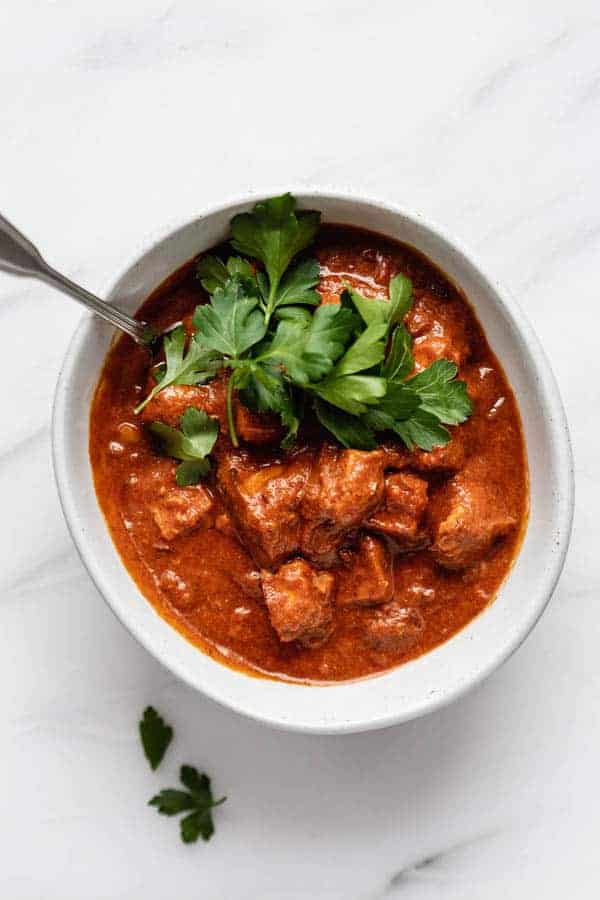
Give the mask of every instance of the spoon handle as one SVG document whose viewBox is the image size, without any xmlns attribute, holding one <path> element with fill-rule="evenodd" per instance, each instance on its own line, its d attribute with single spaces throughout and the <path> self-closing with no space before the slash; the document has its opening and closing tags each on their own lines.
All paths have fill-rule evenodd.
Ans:
<svg viewBox="0 0 600 900">
<path fill-rule="evenodd" d="M 11 274 L 36 278 L 47 283 L 56 289 L 72 297 L 101 317 L 129 335 L 140 344 L 148 347 L 156 338 L 156 334 L 150 326 L 143 322 L 138 321 L 97 297 L 49 266 L 45 261 L 36 247 L 0 213 L 0 269 Z"/>
</svg>

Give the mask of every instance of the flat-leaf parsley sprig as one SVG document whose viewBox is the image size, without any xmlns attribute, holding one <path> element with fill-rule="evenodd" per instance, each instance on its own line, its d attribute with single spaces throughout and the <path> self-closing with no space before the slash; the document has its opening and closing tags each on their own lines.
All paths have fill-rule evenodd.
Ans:
<svg viewBox="0 0 600 900">
<path fill-rule="evenodd" d="M 164 454 L 181 461 L 176 471 L 176 482 L 180 487 L 196 484 L 210 469 L 209 457 L 218 436 L 219 424 L 216 418 L 208 416 L 204 411 L 188 406 L 180 420 L 181 429 L 175 429 L 161 422 L 152 422 L 149 427 L 150 431 L 158 441 Z"/>
<path fill-rule="evenodd" d="M 167 724 L 156 710 L 151 705 L 144 710 L 143 716 L 139 723 L 139 731 L 144 753 L 149 763 L 150 767 L 154 770 L 159 766 L 173 738 L 173 728 Z"/>
<path fill-rule="evenodd" d="M 160 814 L 170 816 L 188 813 L 180 821 L 180 834 L 184 843 L 194 843 L 201 837 L 205 841 L 209 841 L 215 831 L 212 810 L 226 801 L 226 797 L 215 800 L 213 796 L 210 778 L 204 773 L 199 773 L 195 767 L 183 764 L 180 769 L 180 782 L 186 790 L 175 788 L 167 788 L 162 790 L 148 801 L 148 805 L 155 807 Z M 162 761 L 174 735 L 173 729 L 151 705 L 144 710 L 143 716 L 138 726 L 144 753 L 152 769 L 156 770 Z"/>
<path fill-rule="evenodd" d="M 149 805 L 156 807 L 157 811 L 163 815 L 172 816 L 185 812 L 189 813 L 180 820 L 180 834 L 184 843 L 193 843 L 200 837 L 207 842 L 214 833 L 214 824 L 212 814 L 212 810 L 226 801 L 226 796 L 214 801 L 210 780 L 206 774 L 198 772 L 196 768 L 188 765 L 183 765 L 180 770 L 180 781 L 187 790 L 183 791 L 179 789 L 163 789 L 149 801 Z"/>
<path fill-rule="evenodd" d="M 293 444 L 302 418 L 311 409 L 323 426 L 344 446 L 370 450 L 377 445 L 377 432 L 393 432 L 410 448 L 429 450 L 447 443 L 451 436 L 447 426 L 463 423 L 473 412 L 465 383 L 457 379 L 458 369 L 451 361 L 441 358 L 414 376 L 413 340 L 402 322 L 412 304 L 412 282 L 401 273 L 390 280 L 388 300 L 368 298 L 346 285 L 338 304 L 320 305 L 318 260 L 309 257 L 294 261 L 314 241 L 319 225 L 320 213 L 296 210 L 295 198 L 288 194 L 257 203 L 253 210 L 233 218 L 231 245 L 241 256 L 231 256 L 225 261 L 209 254 L 198 262 L 198 276 L 211 298 L 196 308 L 193 319 L 196 331 L 185 350 L 185 335 L 177 329 L 165 338 L 165 365 L 159 370 L 157 384 L 138 410 L 168 384 L 203 384 L 222 367 L 230 370 L 227 392 L 227 421 L 232 444 L 238 445 L 233 412 L 233 395 L 236 389 L 249 407 L 278 415 L 286 428 L 283 446 Z M 166 452 L 188 462 L 175 438 L 165 441 Z M 200 477 L 203 468 L 200 464 L 189 477 Z"/>
</svg>

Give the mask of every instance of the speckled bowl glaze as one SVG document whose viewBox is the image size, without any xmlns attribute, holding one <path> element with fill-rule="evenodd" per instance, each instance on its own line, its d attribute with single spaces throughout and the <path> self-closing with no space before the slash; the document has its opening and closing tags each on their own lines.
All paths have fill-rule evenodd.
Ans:
<svg viewBox="0 0 600 900">
<path fill-rule="evenodd" d="M 299 206 L 321 210 L 324 220 L 368 228 L 412 245 L 429 257 L 463 289 L 477 314 L 517 396 L 524 425 L 530 475 L 530 518 L 519 556 L 495 601 L 458 634 L 431 652 L 394 670 L 370 678 L 323 687 L 302 685 L 252 677 L 222 665 L 201 652 L 158 615 L 126 571 L 113 544 L 96 499 L 88 451 L 88 428 L 91 399 L 114 331 L 96 317 L 85 316 L 73 337 L 57 385 L 53 422 L 53 445 L 55 472 L 64 513 L 77 548 L 96 585 L 120 620 L 151 654 L 187 683 L 232 710 L 278 728 L 316 733 L 342 733 L 381 728 L 422 716 L 460 697 L 505 661 L 527 636 L 548 603 L 562 569 L 570 537 L 573 506 L 573 473 L 568 428 L 556 383 L 541 346 L 520 308 L 455 240 L 418 216 L 383 202 L 336 193 L 298 191 Z M 231 217 L 277 191 L 250 195 L 201 212 L 195 220 L 175 227 L 139 253 L 108 290 L 108 299 L 129 313 L 135 311 L 154 287 L 189 258 L 226 238 Z"/>
</svg>

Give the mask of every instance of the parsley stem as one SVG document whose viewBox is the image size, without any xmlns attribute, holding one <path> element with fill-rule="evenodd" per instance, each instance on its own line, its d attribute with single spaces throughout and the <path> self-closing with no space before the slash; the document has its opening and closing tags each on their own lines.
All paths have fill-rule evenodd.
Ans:
<svg viewBox="0 0 600 900">
<path fill-rule="evenodd" d="M 233 399 L 234 381 L 233 372 L 229 379 L 227 389 L 226 400 L 227 418 L 230 436 L 233 446 L 237 448 L 239 444 L 235 426 L 233 407 Z"/>
<path fill-rule="evenodd" d="M 274 305 L 277 292 L 279 282 L 278 280 L 273 282 L 270 286 L 269 294 L 264 312 L 265 319 L 265 323 L 268 327 L 270 320 L 271 316 L 273 312 Z"/>
</svg>

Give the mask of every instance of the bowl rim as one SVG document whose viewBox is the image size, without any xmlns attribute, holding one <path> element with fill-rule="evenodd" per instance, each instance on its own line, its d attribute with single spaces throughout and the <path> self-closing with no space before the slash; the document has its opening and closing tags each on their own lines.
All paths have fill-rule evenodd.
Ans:
<svg viewBox="0 0 600 900">
<path fill-rule="evenodd" d="M 67 466 L 64 440 L 68 387 L 72 376 L 81 363 L 80 349 L 97 318 L 91 313 L 84 313 L 68 345 L 59 373 L 54 396 L 51 431 L 53 467 L 62 511 L 75 547 L 96 588 L 114 614 L 136 640 L 157 660 L 185 683 L 221 705 L 258 722 L 286 731 L 319 734 L 341 734 L 385 728 L 427 715 L 457 700 L 484 680 L 516 651 L 534 627 L 549 603 L 563 569 L 571 536 L 574 508 L 574 465 L 568 423 L 556 379 L 544 350 L 524 311 L 506 287 L 490 277 L 471 249 L 430 218 L 383 199 L 345 189 L 305 185 L 253 189 L 199 209 L 192 218 L 175 218 L 147 239 L 140 239 L 124 256 L 116 274 L 100 296 L 109 297 L 118 284 L 143 257 L 155 251 L 174 234 L 200 220 L 223 213 L 238 205 L 250 205 L 262 199 L 289 191 L 300 199 L 304 196 L 372 206 L 425 230 L 444 243 L 475 271 L 520 335 L 527 347 L 536 375 L 542 379 L 547 402 L 550 408 L 550 428 L 554 437 L 553 450 L 558 462 L 556 467 L 558 483 L 555 498 L 558 546 L 546 569 L 543 587 L 539 587 L 539 600 L 531 615 L 524 618 L 500 648 L 490 649 L 489 659 L 467 678 L 456 682 L 451 689 L 430 694 L 418 704 L 375 718 L 363 715 L 359 720 L 315 723 L 265 715 L 223 696 L 208 683 L 199 684 L 179 660 L 165 658 L 149 635 L 133 627 L 117 601 L 90 544 L 74 526 L 78 506 Z M 380 675 L 401 671 L 402 665 Z M 259 684 L 265 680 L 250 676 L 252 682 Z M 185 642 L 186 637 L 165 622 Z M 365 678 L 339 685 L 363 683 Z M 249 677 L 240 671 L 239 677 Z"/>
</svg>

